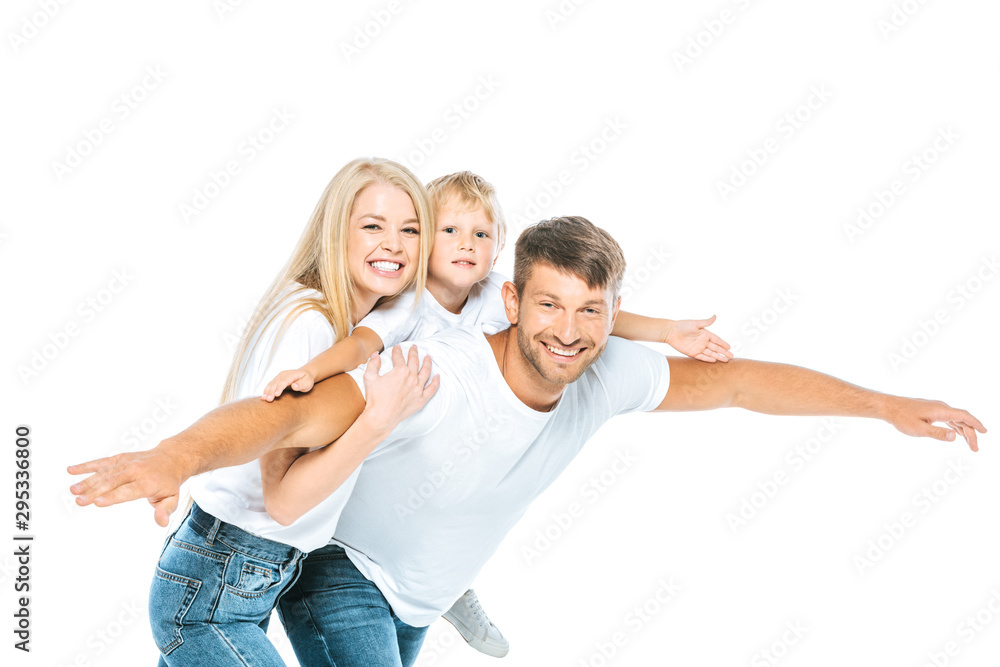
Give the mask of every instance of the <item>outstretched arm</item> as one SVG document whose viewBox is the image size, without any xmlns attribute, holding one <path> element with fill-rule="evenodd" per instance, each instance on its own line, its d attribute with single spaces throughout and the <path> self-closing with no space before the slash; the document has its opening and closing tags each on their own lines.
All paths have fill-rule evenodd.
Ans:
<svg viewBox="0 0 1000 667">
<path fill-rule="evenodd" d="M 276 403 L 264 403 L 255 397 L 220 406 L 180 433 L 164 440 L 152 450 L 120 454 L 68 467 L 69 474 L 91 474 L 70 488 L 81 507 L 92 503 L 100 507 L 145 498 L 154 506 L 156 522 L 164 527 L 177 505 L 179 488 L 189 477 L 217 468 L 247 463 L 274 449 L 289 447 L 314 447 L 324 445 L 340 437 L 362 412 L 365 402 L 357 385 L 349 375 L 338 375 L 317 385 L 308 395 L 293 394 Z"/>
<path fill-rule="evenodd" d="M 735 360 L 725 365 L 708 366 L 691 360 L 670 357 L 670 387 L 657 411 L 703 410 L 726 407 L 739 407 L 758 412 L 777 415 L 818 415 L 866 417 L 883 419 L 905 434 L 950 441 L 960 434 L 974 451 L 978 451 L 977 434 L 987 432 L 982 423 L 967 411 L 953 408 L 942 402 L 900 397 L 868 390 L 821 373 L 796 366 L 747 360 Z M 935 426 L 935 422 L 947 424 L 948 428 Z"/>
<path fill-rule="evenodd" d="M 684 320 L 676 321 L 664 318 L 651 318 L 620 310 L 614 325 L 613 335 L 634 341 L 665 343 L 682 353 L 699 360 L 711 363 L 717 361 L 728 362 L 734 356 L 728 343 L 707 329 L 715 320 L 715 316 L 702 320 Z"/>
</svg>

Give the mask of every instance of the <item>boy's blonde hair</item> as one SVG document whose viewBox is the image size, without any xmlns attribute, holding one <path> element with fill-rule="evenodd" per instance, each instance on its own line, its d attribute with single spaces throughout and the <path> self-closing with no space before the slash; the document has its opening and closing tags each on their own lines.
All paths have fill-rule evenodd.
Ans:
<svg viewBox="0 0 1000 667">
<path fill-rule="evenodd" d="M 426 186 L 435 210 L 439 211 L 444 205 L 454 198 L 469 208 L 480 206 L 497 226 L 498 248 L 504 247 L 506 236 L 506 222 L 493 185 L 480 176 L 469 171 L 461 171 L 434 179 Z"/>
</svg>

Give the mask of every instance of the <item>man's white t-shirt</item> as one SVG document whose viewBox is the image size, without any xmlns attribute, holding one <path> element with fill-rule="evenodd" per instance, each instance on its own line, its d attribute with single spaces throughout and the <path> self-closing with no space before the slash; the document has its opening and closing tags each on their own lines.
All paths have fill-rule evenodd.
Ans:
<svg viewBox="0 0 1000 667">
<path fill-rule="evenodd" d="M 502 376 L 490 344 L 479 327 L 450 329 L 431 339 L 416 342 L 421 356 L 429 354 L 442 381 L 439 390 L 423 409 L 399 425 L 367 459 L 337 527 L 333 541 L 343 546 L 354 565 L 381 590 L 396 614 L 410 626 L 425 627 L 446 611 L 467 588 L 530 503 L 558 477 L 587 441 L 607 420 L 618 414 L 655 409 L 668 392 L 669 368 L 666 357 L 641 345 L 611 336 L 603 355 L 575 382 L 569 385 L 553 410 L 543 413 L 527 407 L 514 394 Z M 392 368 L 391 353 L 382 354 L 382 373 Z M 364 393 L 362 367 L 350 373 Z"/>
<path fill-rule="evenodd" d="M 328 543 L 357 478 L 357 470 L 332 494 L 290 526 L 281 526 L 267 514 L 264 506 L 259 459 L 242 465 L 217 469 L 196 478 L 192 485 L 192 496 L 201 508 L 218 518 L 256 535 L 306 551 L 314 550 Z M 237 398 L 260 397 L 266 384 L 281 371 L 298 368 L 333 345 L 336 339 L 333 328 L 323 315 L 315 310 L 304 311 L 289 322 L 277 343 L 275 339 L 297 301 L 303 298 L 322 298 L 316 290 L 304 290 L 289 295 L 270 324 L 263 329 L 237 389 Z"/>
<path fill-rule="evenodd" d="M 510 326 L 506 316 L 501 294 L 502 286 L 508 279 L 493 271 L 489 276 L 473 286 L 460 314 L 452 313 L 443 307 L 428 290 L 424 290 L 419 303 L 414 307 L 416 292 L 411 288 L 391 301 L 371 311 L 357 326 L 371 328 L 381 339 L 386 350 L 402 342 L 420 340 L 455 327 L 478 326 L 487 334 L 494 334 Z"/>
</svg>

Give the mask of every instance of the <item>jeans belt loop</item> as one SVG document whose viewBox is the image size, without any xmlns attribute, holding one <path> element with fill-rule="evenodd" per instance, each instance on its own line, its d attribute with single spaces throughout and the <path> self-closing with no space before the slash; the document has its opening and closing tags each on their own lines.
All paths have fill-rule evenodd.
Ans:
<svg viewBox="0 0 1000 667">
<path fill-rule="evenodd" d="M 214 541 L 217 534 L 221 526 L 221 519 L 215 518 L 212 526 L 206 538 L 206 545 L 210 547 L 214 545 Z"/>
</svg>

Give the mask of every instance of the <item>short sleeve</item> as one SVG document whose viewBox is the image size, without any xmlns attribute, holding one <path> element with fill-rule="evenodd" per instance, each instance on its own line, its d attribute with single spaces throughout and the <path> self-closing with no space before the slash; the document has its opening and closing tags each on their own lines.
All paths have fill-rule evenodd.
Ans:
<svg viewBox="0 0 1000 667">
<path fill-rule="evenodd" d="M 387 350 L 400 343 L 411 338 L 415 320 L 415 290 L 411 288 L 392 300 L 377 307 L 358 323 L 358 327 L 365 327 L 375 332 L 383 342 L 383 349 Z"/>
<path fill-rule="evenodd" d="M 422 409 L 398 425 L 389 437 L 375 450 L 376 452 L 396 439 L 420 437 L 430 433 L 442 422 L 453 398 L 449 395 L 454 383 L 447 382 L 448 378 L 442 375 L 440 388 Z M 367 363 L 348 373 L 358 385 L 363 397 L 367 398 L 363 377 L 367 368 Z M 380 355 L 382 363 L 379 375 L 384 375 L 393 369 L 392 350 L 388 349 Z M 400 344 L 404 357 L 408 354 L 413 342 Z M 421 363 L 428 352 L 424 347 L 417 347 Z M 436 366 L 435 374 L 442 374 Z M 421 342 L 426 345 L 427 340 Z"/>
<path fill-rule="evenodd" d="M 643 345 L 617 337 L 612 336 L 601 359 L 596 363 L 598 375 L 606 391 L 614 414 L 654 410 L 661 404 L 667 393 L 670 378 L 669 363 L 664 355 Z"/>
<path fill-rule="evenodd" d="M 337 341 L 332 327 L 322 314 L 314 310 L 306 310 L 297 315 L 290 321 L 280 316 L 266 329 L 258 341 L 252 359 L 252 367 L 247 369 L 248 373 L 242 386 L 249 389 L 249 393 L 240 392 L 245 396 L 260 395 L 267 384 L 280 372 L 300 368 L 310 360 L 328 349 Z"/>
<path fill-rule="evenodd" d="M 492 272 L 483 283 L 479 297 L 482 301 L 476 323 L 488 336 L 509 328 L 511 324 L 507 317 L 502 295 L 502 287 L 508 280 L 505 276 L 497 272 Z"/>
</svg>

